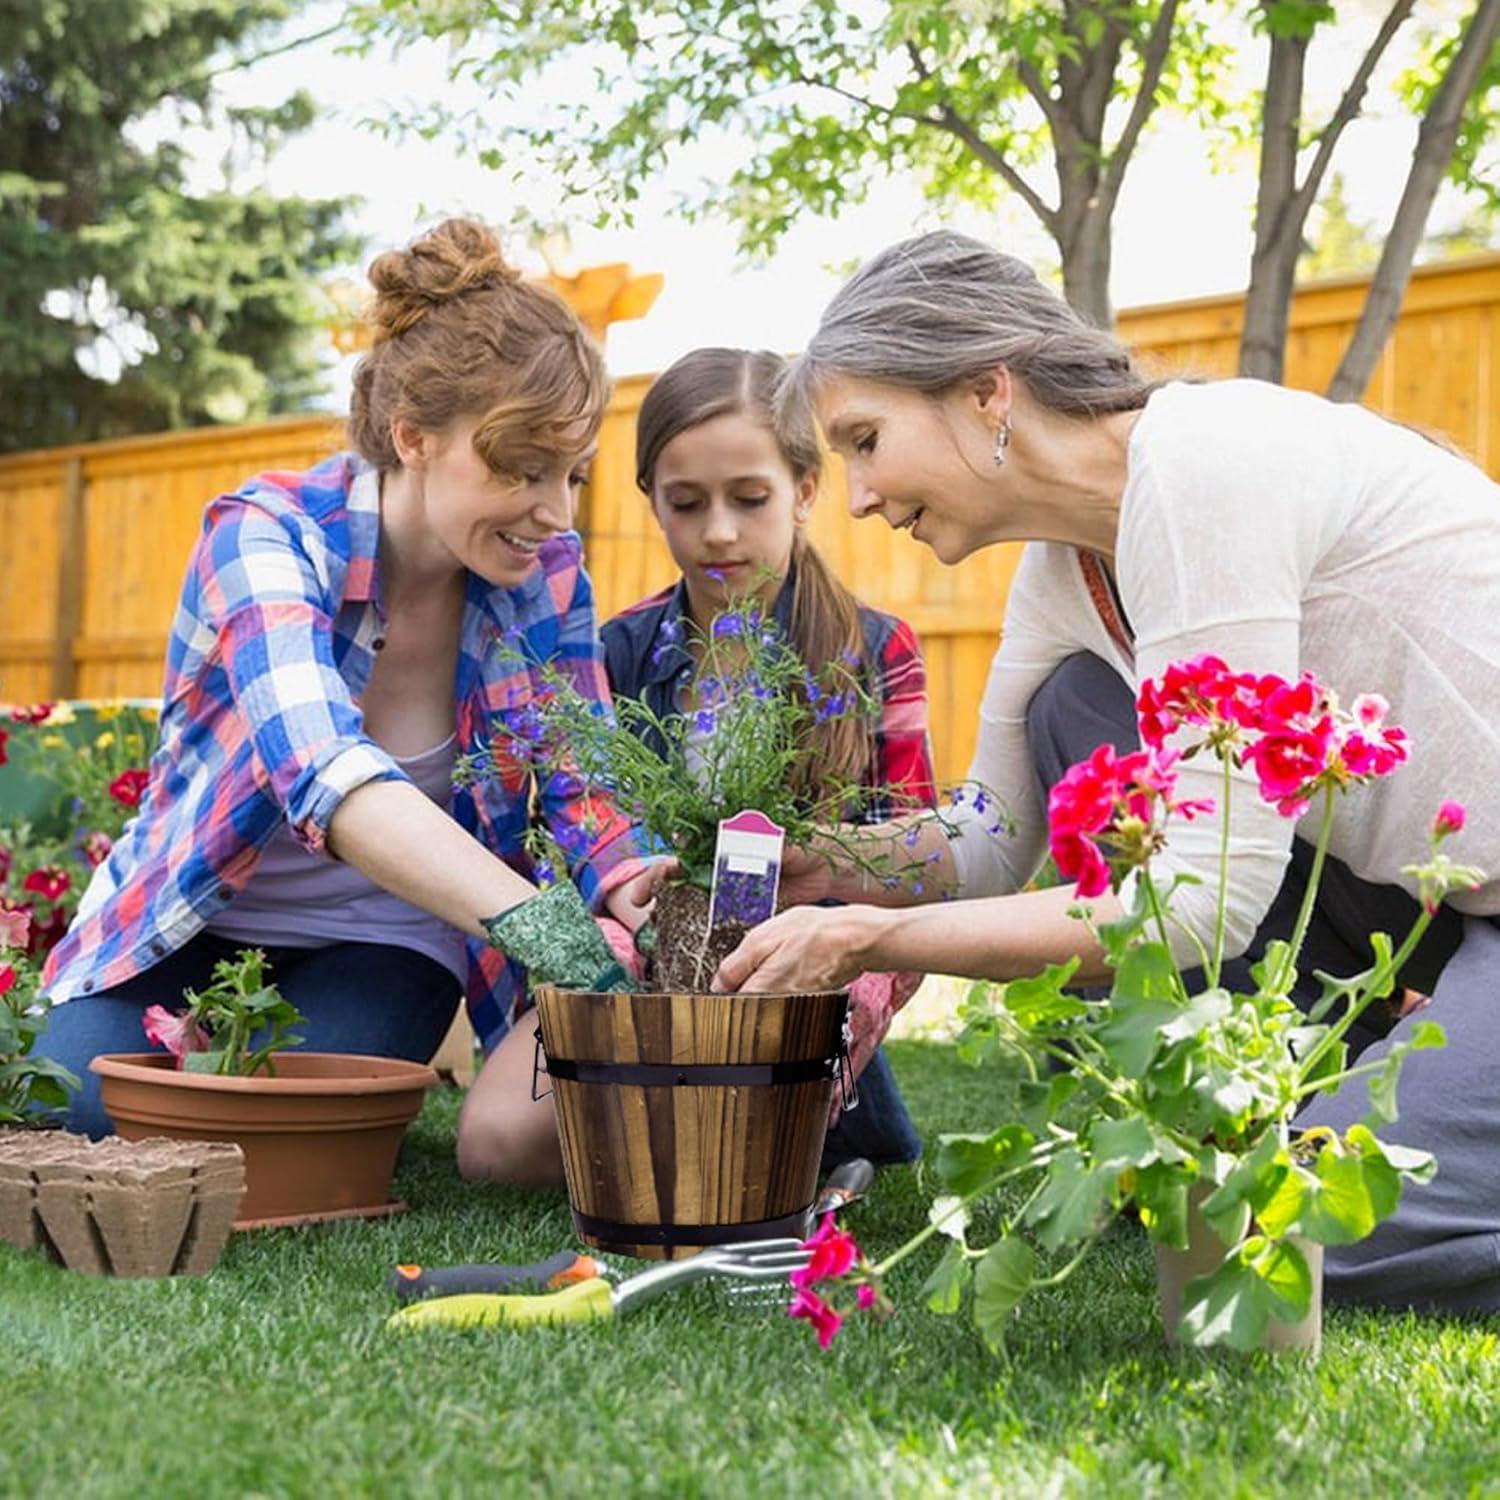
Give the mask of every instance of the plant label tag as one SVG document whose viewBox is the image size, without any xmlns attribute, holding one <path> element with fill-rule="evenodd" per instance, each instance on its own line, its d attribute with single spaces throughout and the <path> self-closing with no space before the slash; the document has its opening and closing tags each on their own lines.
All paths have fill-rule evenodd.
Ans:
<svg viewBox="0 0 1500 1500">
<path fill-rule="evenodd" d="M 710 911 L 710 926 L 727 921 L 755 924 L 769 919 L 775 911 L 785 832 L 761 812 L 751 809 L 719 822 Z"/>
</svg>

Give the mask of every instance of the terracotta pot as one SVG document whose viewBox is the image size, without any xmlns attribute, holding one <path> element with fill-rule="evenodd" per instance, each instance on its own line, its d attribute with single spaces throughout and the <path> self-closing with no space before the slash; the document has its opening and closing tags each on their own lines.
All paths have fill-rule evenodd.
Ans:
<svg viewBox="0 0 1500 1500">
<path fill-rule="evenodd" d="M 679 1259 L 716 1244 L 803 1234 L 812 1205 L 832 1094 L 842 1067 L 847 992 L 788 994 L 591 993 L 539 986 L 536 992 L 542 1044 L 557 1119 L 575 1228 L 592 1247 L 650 1259 Z"/>
<path fill-rule="evenodd" d="M 152 1136 L 236 1142 L 245 1154 L 246 1191 L 233 1227 L 244 1228 L 388 1214 L 404 1206 L 389 1201 L 389 1188 L 401 1139 L 437 1077 L 429 1067 L 401 1060 L 352 1054 L 289 1052 L 276 1057 L 276 1076 L 220 1076 L 177 1071 L 169 1055 L 154 1053 L 107 1055 L 95 1058 L 89 1066 L 102 1077 L 102 1105 L 126 1140 Z"/>
<path fill-rule="evenodd" d="M 1227 1248 L 1200 1213 L 1200 1206 L 1206 1192 L 1196 1189 L 1190 1194 L 1188 1219 L 1189 1245 L 1182 1252 L 1153 1242 L 1161 1314 L 1167 1343 L 1176 1345 L 1184 1290 L 1189 1281 L 1212 1272 L 1222 1262 Z M 1293 1241 L 1306 1259 L 1311 1276 L 1313 1290 L 1307 1315 L 1296 1323 L 1285 1323 L 1272 1316 L 1258 1347 L 1275 1352 L 1301 1352 L 1317 1358 L 1321 1349 L 1322 1321 L 1323 1247 L 1294 1236 Z"/>
</svg>

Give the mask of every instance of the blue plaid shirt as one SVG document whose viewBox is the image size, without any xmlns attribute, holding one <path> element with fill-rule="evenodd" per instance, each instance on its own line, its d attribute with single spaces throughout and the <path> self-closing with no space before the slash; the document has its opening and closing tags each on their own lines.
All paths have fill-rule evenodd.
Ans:
<svg viewBox="0 0 1500 1500">
<path fill-rule="evenodd" d="M 322 852 L 332 814 L 350 791 L 371 780 L 410 778 L 365 732 L 359 702 L 386 630 L 379 585 L 379 479 L 376 470 L 352 454 L 339 454 L 305 473 L 266 473 L 210 503 L 187 573 L 168 648 L 159 741 L 140 809 L 90 883 L 71 929 L 50 955 L 43 983 L 54 1002 L 111 989 L 182 947 L 250 880 L 264 845 L 284 821 L 312 852 Z M 542 686 L 522 662 L 551 662 L 600 703 L 608 703 L 589 580 L 582 566 L 580 538 L 570 531 L 543 545 L 535 570 L 516 588 L 497 588 L 470 574 L 456 679 L 456 730 L 459 754 L 489 753 L 491 721 L 524 711 Z M 534 786 L 541 816 L 573 860 L 570 872 L 592 905 L 640 868 L 638 833 L 605 800 L 566 774 L 542 775 L 506 756 L 497 776 L 454 792 L 453 817 L 495 853 L 524 873 L 530 869 L 521 844 Z M 524 970 L 478 940 L 469 940 L 468 1004 L 476 1032 L 488 1050 L 503 1036 L 525 999 Z"/>
</svg>

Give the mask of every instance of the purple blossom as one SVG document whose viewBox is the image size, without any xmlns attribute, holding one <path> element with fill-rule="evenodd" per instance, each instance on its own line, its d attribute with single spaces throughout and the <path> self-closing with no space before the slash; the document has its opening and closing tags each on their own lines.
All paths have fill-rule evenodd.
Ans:
<svg viewBox="0 0 1500 1500">
<path fill-rule="evenodd" d="M 706 576 L 716 582 L 722 583 L 726 576 L 723 570 L 710 567 L 705 570 Z"/>
<path fill-rule="evenodd" d="M 738 615 L 722 615 L 714 621 L 712 631 L 714 638 L 741 637 L 744 631 L 744 622 Z"/>
<path fill-rule="evenodd" d="M 541 859 L 536 862 L 534 869 L 538 884 L 542 886 L 548 886 L 556 883 L 557 879 L 556 871 L 552 863 L 546 859 Z"/>
<path fill-rule="evenodd" d="M 906 848 L 914 848 L 920 837 L 920 826 L 914 824 L 903 837 L 903 842 Z"/>
<path fill-rule="evenodd" d="M 710 709 L 701 709 L 694 716 L 694 728 L 700 734 L 706 736 L 714 734 L 716 726 L 716 716 Z"/>
<path fill-rule="evenodd" d="M 973 806 L 976 814 L 983 814 L 988 804 L 988 798 L 983 790 L 981 789 L 975 791 L 973 799 Z"/>
</svg>

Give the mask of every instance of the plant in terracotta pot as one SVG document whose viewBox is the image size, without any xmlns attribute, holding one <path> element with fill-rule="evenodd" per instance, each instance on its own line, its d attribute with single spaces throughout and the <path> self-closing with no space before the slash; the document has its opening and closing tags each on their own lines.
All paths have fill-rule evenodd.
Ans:
<svg viewBox="0 0 1500 1500">
<path fill-rule="evenodd" d="M 1096 929 L 1114 976 L 1108 994 L 1096 1000 L 1068 992 L 1076 960 L 1003 987 L 975 985 L 962 1009 L 961 1052 L 969 1061 L 1007 1069 L 1015 1082 L 1019 1107 L 991 1133 L 944 1137 L 934 1166 L 941 1189 L 926 1229 L 877 1264 L 860 1261 L 859 1278 L 869 1286 L 934 1235 L 949 1241 L 925 1288 L 931 1309 L 952 1314 L 968 1301 L 979 1329 L 995 1344 L 1027 1291 L 1062 1282 L 1121 1210 L 1133 1209 L 1155 1246 L 1167 1336 L 1194 1345 L 1318 1349 L 1323 1246 L 1357 1243 L 1395 1210 L 1404 1182 L 1430 1177 L 1434 1160 L 1375 1133 L 1396 1119 L 1396 1088 L 1405 1055 L 1444 1042 L 1439 1026 L 1421 1020 L 1377 1062 L 1350 1063 L 1345 1038 L 1363 1011 L 1392 997 L 1395 978 L 1447 893 L 1480 882 L 1481 872 L 1453 863 L 1440 846 L 1464 825 L 1462 808 L 1446 802 L 1434 817 L 1428 860 L 1411 868 L 1424 908 L 1402 944 L 1373 933 L 1371 966 L 1346 980 L 1318 974 L 1323 996 L 1306 1015 L 1290 999 L 1337 800 L 1349 788 L 1395 771 L 1406 756 L 1404 733 L 1385 723 L 1385 702 L 1364 695 L 1346 712 L 1309 676 L 1296 683 L 1230 672 L 1214 657 L 1171 666 L 1140 698 L 1142 751 L 1120 756 L 1107 745 L 1068 772 L 1050 796 L 1051 855 L 1084 903 L 1110 889 L 1122 892 L 1128 914 Z M 1289 943 L 1271 943 L 1243 993 L 1221 983 L 1229 854 L 1223 837 L 1213 946 L 1200 949 L 1202 984 L 1190 991 L 1168 942 L 1174 897 L 1189 877 L 1161 886 L 1151 869 L 1173 823 L 1214 810 L 1176 798 L 1177 752 L 1163 745 L 1187 735 L 1187 751 L 1220 758 L 1226 811 L 1233 766 L 1254 768 L 1260 794 L 1291 818 L 1321 804 L 1321 834 L 1307 894 Z M 1345 1133 L 1295 1127 L 1301 1104 L 1356 1080 L 1369 1087 L 1369 1114 Z M 998 1207 L 998 1234 L 977 1243 L 970 1211 L 986 1198 Z M 1074 915 L 1092 923 L 1086 903 Z"/>
<path fill-rule="evenodd" d="M 400 1142 L 436 1076 L 429 1067 L 397 1059 L 354 1054 L 302 1052 L 293 1029 L 303 1019 L 270 982 L 263 953 L 246 949 L 216 965 L 209 986 L 185 992 L 186 1008 L 174 1013 L 159 1005 L 147 1007 L 143 1020 L 146 1035 L 166 1052 L 97 1056 L 89 1066 L 102 1077 L 102 1102 L 121 1135 L 130 1140 L 152 1136 L 236 1142 L 244 1151 L 246 1188 L 235 1227 L 301 1223 L 330 1218 L 379 1216 L 401 1208 L 387 1196 Z"/>
<path fill-rule="evenodd" d="M 660 990 L 704 992 L 721 958 L 738 945 L 749 924 L 724 917 L 710 928 L 709 917 L 719 823 L 752 808 L 782 828 L 790 845 L 811 843 L 815 836 L 840 845 L 857 866 L 884 880 L 920 882 L 927 867 L 850 823 L 878 798 L 888 806 L 902 802 L 894 788 L 823 782 L 809 750 L 811 730 L 834 719 L 877 721 L 879 712 L 852 662 L 837 658 L 816 674 L 809 670 L 753 599 L 725 608 L 701 631 L 686 626 L 693 663 L 684 711 L 658 716 L 641 700 L 621 700 L 611 719 L 554 664 L 525 663 L 545 684 L 544 694 L 497 715 L 489 750 L 460 765 L 459 776 L 472 779 L 537 765 L 554 775 L 576 776 L 644 829 L 677 861 L 678 871 L 658 895 L 648 978 Z"/>
</svg>

